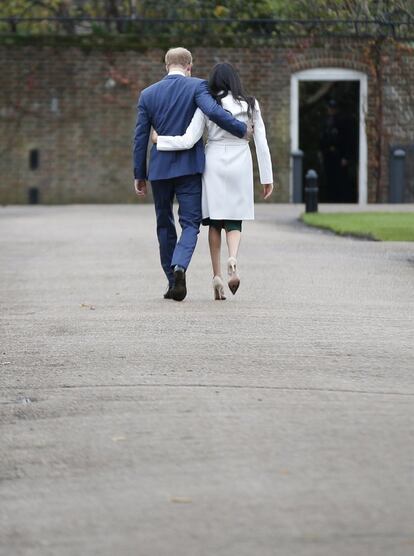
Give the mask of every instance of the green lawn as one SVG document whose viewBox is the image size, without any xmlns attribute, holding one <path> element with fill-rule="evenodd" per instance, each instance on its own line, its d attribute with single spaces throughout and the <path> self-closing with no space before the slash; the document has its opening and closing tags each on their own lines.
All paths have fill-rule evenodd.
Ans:
<svg viewBox="0 0 414 556">
<path fill-rule="evenodd" d="M 308 225 L 330 230 L 338 234 L 345 235 L 351 235 L 386 241 L 414 241 L 414 212 L 395 213 L 387 212 L 371 212 L 367 213 L 310 213 L 302 215 L 302 220 Z"/>
</svg>

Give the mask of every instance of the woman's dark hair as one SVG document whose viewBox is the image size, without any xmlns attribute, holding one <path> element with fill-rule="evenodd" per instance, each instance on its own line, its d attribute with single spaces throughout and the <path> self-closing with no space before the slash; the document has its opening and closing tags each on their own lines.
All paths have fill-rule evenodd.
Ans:
<svg viewBox="0 0 414 556">
<path fill-rule="evenodd" d="M 231 92 L 234 99 L 238 101 L 243 101 L 247 102 L 248 108 L 248 116 L 251 117 L 255 104 L 255 98 L 247 95 L 244 90 L 238 73 L 232 65 L 228 63 L 219 63 L 215 65 L 210 74 L 209 81 L 209 88 L 212 95 L 221 106 L 221 100 Z"/>
</svg>

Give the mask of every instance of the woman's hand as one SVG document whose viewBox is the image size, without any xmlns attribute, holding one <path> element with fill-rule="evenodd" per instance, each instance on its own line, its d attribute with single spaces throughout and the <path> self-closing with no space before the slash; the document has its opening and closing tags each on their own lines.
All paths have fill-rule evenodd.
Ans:
<svg viewBox="0 0 414 556">
<path fill-rule="evenodd" d="M 273 183 L 269 184 L 264 184 L 263 187 L 263 192 L 264 200 L 267 200 L 271 195 L 273 191 Z"/>
<path fill-rule="evenodd" d="M 157 144 L 158 135 L 156 131 L 154 129 L 152 132 L 151 139 L 154 144 Z"/>
</svg>

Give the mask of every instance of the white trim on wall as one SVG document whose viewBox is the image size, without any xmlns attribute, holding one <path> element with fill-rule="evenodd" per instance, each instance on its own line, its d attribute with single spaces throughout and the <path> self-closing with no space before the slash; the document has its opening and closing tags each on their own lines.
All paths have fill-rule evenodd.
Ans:
<svg viewBox="0 0 414 556">
<path fill-rule="evenodd" d="M 291 115 L 290 124 L 291 146 L 291 152 L 298 150 L 299 146 L 299 81 L 359 81 L 360 85 L 359 126 L 359 160 L 358 183 L 358 204 L 366 204 L 368 199 L 367 174 L 368 157 L 367 152 L 366 121 L 368 92 L 368 82 L 367 75 L 361 72 L 340 68 L 317 68 L 301 71 L 296 73 L 291 76 Z M 293 192 L 292 169 L 290 175 L 290 198 L 292 202 Z"/>
</svg>

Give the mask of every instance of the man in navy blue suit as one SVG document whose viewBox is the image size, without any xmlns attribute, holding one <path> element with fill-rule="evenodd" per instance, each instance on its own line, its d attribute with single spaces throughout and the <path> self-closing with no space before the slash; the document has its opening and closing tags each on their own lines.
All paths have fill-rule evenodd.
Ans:
<svg viewBox="0 0 414 556">
<path fill-rule="evenodd" d="M 204 147 L 202 139 L 191 149 L 180 151 L 158 151 L 154 145 L 151 149 L 149 171 L 147 173 L 147 150 L 151 126 L 161 135 L 182 135 L 190 123 L 197 106 L 214 122 L 227 131 L 241 138 L 251 134 L 251 129 L 224 110 L 209 93 L 206 81 L 191 77 L 192 59 L 191 53 L 183 48 L 169 49 L 165 57 L 166 68 L 169 73 L 165 78 L 142 91 L 139 99 L 134 144 L 134 166 L 135 190 L 138 196 L 145 196 L 147 192 L 147 179 L 151 182 L 157 221 L 157 233 L 160 251 L 161 264 L 169 283 L 165 298 L 181 301 L 186 297 L 186 272 L 196 245 L 201 221 L 201 178 L 205 162 Z M 182 232 L 178 242 L 173 212 L 173 201 L 176 196 L 179 207 L 179 220 Z"/>
</svg>

